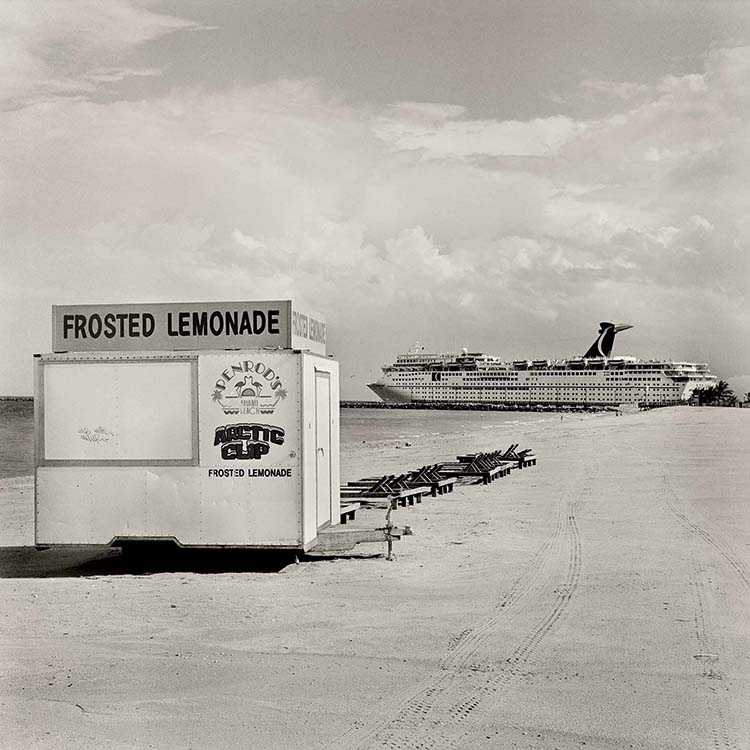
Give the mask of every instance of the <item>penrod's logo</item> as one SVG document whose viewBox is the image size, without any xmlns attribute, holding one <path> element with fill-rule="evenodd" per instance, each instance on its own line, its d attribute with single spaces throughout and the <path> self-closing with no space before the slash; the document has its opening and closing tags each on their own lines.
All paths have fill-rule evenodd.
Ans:
<svg viewBox="0 0 750 750">
<path fill-rule="evenodd" d="M 235 424 L 220 426 L 215 429 L 214 446 L 221 445 L 221 457 L 225 460 L 250 460 L 259 459 L 268 454 L 272 445 L 283 445 L 285 433 L 282 428 L 271 425 L 252 423 Z"/>
<path fill-rule="evenodd" d="M 288 394 L 276 372 L 261 361 L 246 360 L 231 365 L 223 371 L 215 383 L 212 400 L 220 406 L 225 414 L 273 414 L 279 401 L 286 399 Z"/>
</svg>

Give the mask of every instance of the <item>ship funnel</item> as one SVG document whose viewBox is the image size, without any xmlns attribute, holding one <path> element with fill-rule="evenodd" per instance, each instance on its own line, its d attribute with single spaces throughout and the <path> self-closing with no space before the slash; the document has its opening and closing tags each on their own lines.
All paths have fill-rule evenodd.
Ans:
<svg viewBox="0 0 750 750">
<path fill-rule="evenodd" d="M 608 322 L 600 322 L 599 335 L 595 341 L 584 355 L 584 358 L 605 358 L 610 356 L 612 351 L 615 335 L 619 332 L 634 327 L 629 324 L 615 324 Z"/>
</svg>

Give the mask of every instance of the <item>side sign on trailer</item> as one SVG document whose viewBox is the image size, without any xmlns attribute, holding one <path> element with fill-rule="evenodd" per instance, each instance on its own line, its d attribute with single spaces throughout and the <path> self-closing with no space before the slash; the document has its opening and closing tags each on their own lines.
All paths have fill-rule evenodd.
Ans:
<svg viewBox="0 0 750 750">
<path fill-rule="evenodd" d="M 281 485 L 288 485 L 288 492 L 293 494 L 301 477 L 299 467 L 300 443 L 299 378 L 298 361 L 288 352 L 250 352 L 238 353 L 206 354 L 200 357 L 198 374 L 200 414 L 200 452 L 202 464 L 208 465 L 207 477 L 214 479 L 234 478 L 239 482 L 254 484 L 271 482 L 279 493 Z"/>
</svg>

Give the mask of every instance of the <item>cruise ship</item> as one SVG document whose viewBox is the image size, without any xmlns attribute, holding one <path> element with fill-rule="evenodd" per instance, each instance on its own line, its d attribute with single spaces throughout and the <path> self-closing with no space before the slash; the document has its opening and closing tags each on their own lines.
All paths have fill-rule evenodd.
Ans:
<svg viewBox="0 0 750 750">
<path fill-rule="evenodd" d="M 616 334 L 634 326 L 602 322 L 596 339 L 583 356 L 558 360 L 519 360 L 504 362 L 499 357 L 473 352 L 430 354 L 418 346 L 408 353 L 398 355 L 394 363 L 384 366 L 382 378 L 367 385 L 383 402 L 395 404 L 417 403 L 441 405 L 452 404 L 500 404 L 519 409 L 538 406 L 559 407 L 617 407 L 624 405 L 644 407 L 679 404 L 689 400 L 694 391 L 714 386 L 717 380 L 706 363 L 664 360 L 648 360 L 627 356 L 611 357 Z"/>
</svg>

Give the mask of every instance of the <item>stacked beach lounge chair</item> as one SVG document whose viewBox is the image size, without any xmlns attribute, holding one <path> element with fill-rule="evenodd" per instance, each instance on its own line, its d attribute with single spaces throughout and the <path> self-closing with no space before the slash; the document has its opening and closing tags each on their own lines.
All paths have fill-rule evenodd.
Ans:
<svg viewBox="0 0 750 750">
<path fill-rule="evenodd" d="M 355 500 L 364 505 L 371 505 L 393 507 L 413 505 L 417 502 L 421 502 L 422 497 L 431 493 L 431 487 L 424 485 L 417 485 L 406 480 L 406 475 L 386 475 L 379 477 L 371 477 L 349 482 L 341 487 L 341 500 Z"/>
<path fill-rule="evenodd" d="M 458 456 L 456 461 L 441 464 L 440 471 L 441 475 L 465 478 L 475 478 L 477 483 L 488 484 L 506 475 L 511 470 L 506 463 L 498 461 L 489 453 L 479 453 Z"/>
<path fill-rule="evenodd" d="M 507 450 L 459 455 L 455 461 L 425 465 L 415 470 L 398 475 L 387 475 L 368 477 L 342 485 L 340 489 L 342 523 L 354 518 L 354 514 L 360 506 L 371 507 L 397 508 L 418 503 L 428 494 L 434 497 L 452 492 L 456 482 L 463 479 L 475 483 L 488 484 L 509 474 L 512 468 L 522 468 L 536 464 L 536 458 L 529 449 L 518 451 L 518 444 L 512 444 Z"/>
<path fill-rule="evenodd" d="M 397 475 L 385 475 L 377 477 L 368 477 L 355 481 L 351 481 L 341 487 L 340 495 L 343 502 L 351 503 L 355 501 L 363 505 L 386 507 L 413 505 L 421 502 L 424 496 L 429 495 L 434 497 L 452 492 L 456 477 L 447 477 L 439 473 L 439 464 L 423 466 L 416 470 Z"/>
<path fill-rule="evenodd" d="M 531 449 L 518 450 L 518 444 L 512 444 L 506 451 L 501 454 L 502 460 L 508 461 L 514 463 L 519 468 L 524 468 L 535 465 L 537 460 Z"/>
<path fill-rule="evenodd" d="M 476 477 L 476 483 L 488 484 L 497 479 L 508 475 L 512 468 L 523 468 L 536 464 L 536 458 L 529 448 L 518 452 L 518 444 L 512 444 L 507 450 L 459 455 L 455 462 L 448 462 L 440 465 L 440 474 L 447 476 L 465 477 L 467 478 Z"/>
<path fill-rule="evenodd" d="M 421 468 L 409 473 L 409 480 L 417 485 L 424 485 L 430 487 L 432 496 L 434 497 L 452 492 L 457 478 L 440 474 L 440 464 L 422 466 Z"/>
</svg>

